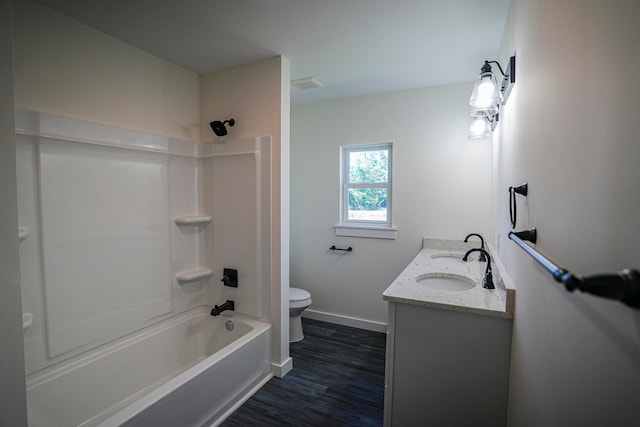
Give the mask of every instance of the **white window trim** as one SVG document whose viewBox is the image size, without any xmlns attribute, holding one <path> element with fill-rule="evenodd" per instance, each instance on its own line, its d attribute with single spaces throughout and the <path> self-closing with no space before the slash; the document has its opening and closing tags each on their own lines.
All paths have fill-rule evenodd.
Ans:
<svg viewBox="0 0 640 427">
<path fill-rule="evenodd" d="M 392 203 L 393 161 L 393 142 L 386 142 L 384 143 L 364 144 L 346 145 L 341 147 L 341 173 L 340 182 L 341 188 L 340 219 L 340 223 L 335 225 L 335 232 L 336 236 L 360 237 L 390 239 L 395 239 L 397 229 L 392 222 L 393 201 Z M 382 184 L 360 183 L 347 184 L 346 180 L 349 175 L 349 165 L 347 159 L 349 152 L 358 151 L 374 151 L 383 149 L 389 150 L 388 163 L 388 182 Z M 348 220 L 348 188 L 387 188 L 387 221 L 383 222 Z"/>
<path fill-rule="evenodd" d="M 377 226 L 377 227 L 346 224 L 336 224 L 334 227 L 336 236 L 357 237 L 371 238 L 388 239 L 396 239 L 396 235 L 397 227 L 393 226 L 387 227 Z"/>
</svg>

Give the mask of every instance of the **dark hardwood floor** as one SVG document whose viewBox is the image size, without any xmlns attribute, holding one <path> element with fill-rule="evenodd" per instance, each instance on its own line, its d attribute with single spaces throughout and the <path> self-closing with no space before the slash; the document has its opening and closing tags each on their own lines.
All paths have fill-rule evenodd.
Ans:
<svg viewBox="0 0 640 427">
<path fill-rule="evenodd" d="M 221 427 L 270 426 L 320 426 L 324 427 L 345 426 L 383 426 L 384 365 L 385 361 L 385 334 L 308 319 L 303 319 L 304 340 L 291 344 L 290 353 L 294 361 L 293 369 L 283 378 L 273 378 L 223 423 Z"/>
</svg>

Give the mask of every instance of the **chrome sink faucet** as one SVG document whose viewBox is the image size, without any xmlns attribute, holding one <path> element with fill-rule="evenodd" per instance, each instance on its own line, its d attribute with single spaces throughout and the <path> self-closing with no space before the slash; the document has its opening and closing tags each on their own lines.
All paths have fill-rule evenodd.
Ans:
<svg viewBox="0 0 640 427">
<path fill-rule="evenodd" d="M 485 249 L 479 248 L 475 248 L 468 250 L 465 254 L 462 259 L 463 261 L 467 262 L 469 254 L 477 251 L 482 253 L 482 255 L 486 256 L 487 265 L 483 279 L 482 284 L 483 288 L 490 289 L 495 289 L 492 276 L 491 259 L 490 255 Z"/>
<path fill-rule="evenodd" d="M 477 236 L 480 239 L 481 243 L 481 249 L 485 249 L 484 243 L 484 239 L 483 238 L 480 234 L 476 233 L 472 233 L 470 234 L 469 234 L 465 237 L 464 242 L 467 243 L 469 238 L 473 236 Z M 479 261 L 483 262 L 487 261 L 486 260 L 484 253 L 481 253 L 479 257 Z"/>
</svg>

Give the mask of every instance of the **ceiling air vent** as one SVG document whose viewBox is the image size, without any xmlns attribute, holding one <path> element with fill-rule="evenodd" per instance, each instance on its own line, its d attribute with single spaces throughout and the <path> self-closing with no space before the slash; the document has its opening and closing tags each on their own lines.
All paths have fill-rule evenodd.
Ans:
<svg viewBox="0 0 640 427">
<path fill-rule="evenodd" d="M 303 78 L 291 81 L 291 84 L 295 87 L 300 90 L 305 90 L 325 86 L 321 82 L 316 79 L 312 77 L 306 77 L 308 78 Z"/>
</svg>

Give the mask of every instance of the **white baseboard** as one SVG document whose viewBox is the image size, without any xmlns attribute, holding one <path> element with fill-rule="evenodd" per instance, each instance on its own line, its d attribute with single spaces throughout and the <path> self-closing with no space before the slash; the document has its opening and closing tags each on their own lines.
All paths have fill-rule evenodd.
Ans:
<svg viewBox="0 0 640 427">
<path fill-rule="evenodd" d="M 368 320 L 347 316 L 307 309 L 302 313 L 302 317 L 346 326 L 377 332 L 387 333 L 387 324 L 385 323 Z"/>
<path fill-rule="evenodd" d="M 279 365 L 274 363 L 271 364 L 271 370 L 273 375 L 279 378 L 281 378 L 285 376 L 293 367 L 293 359 L 289 356 L 283 363 Z"/>
</svg>

